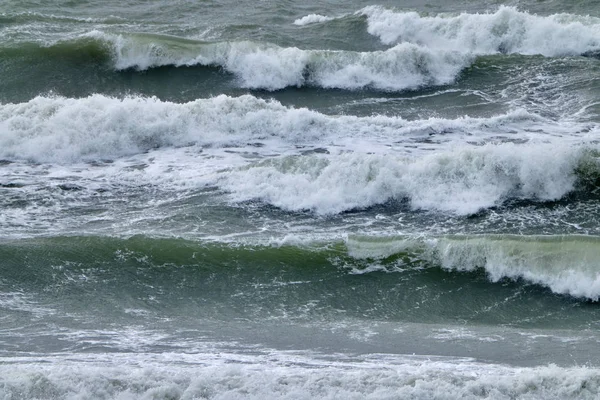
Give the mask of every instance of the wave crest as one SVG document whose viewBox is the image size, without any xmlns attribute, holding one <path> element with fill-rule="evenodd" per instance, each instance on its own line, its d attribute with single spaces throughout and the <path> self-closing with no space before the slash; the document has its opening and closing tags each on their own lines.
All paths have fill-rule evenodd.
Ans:
<svg viewBox="0 0 600 400">
<path fill-rule="evenodd" d="M 310 156 L 293 156 L 261 161 L 251 166 L 229 172 L 220 178 L 219 186 L 231 192 L 235 201 L 260 200 L 289 211 L 309 210 L 325 216 L 355 209 L 365 208 L 395 200 L 407 200 L 413 209 L 447 211 L 462 215 L 469 215 L 500 204 L 509 199 L 524 199 L 542 201 L 558 200 L 575 189 L 578 178 L 576 172 L 582 163 L 587 163 L 589 175 L 600 176 L 600 163 L 582 147 L 562 148 L 551 145 L 528 146 L 524 145 L 503 144 L 485 146 L 478 148 L 460 148 L 416 158 L 381 155 L 348 154 L 335 156 L 316 155 Z"/>
<path fill-rule="evenodd" d="M 145 152 L 160 147 L 196 145 L 214 147 L 241 144 L 259 140 L 278 140 L 291 145 L 336 142 L 339 147 L 345 144 L 353 148 L 362 138 L 371 142 L 381 141 L 386 145 L 401 137 L 409 146 L 424 138 L 430 140 L 439 136 L 442 143 L 452 140 L 446 133 L 452 132 L 455 140 L 473 140 L 475 135 L 485 136 L 490 130 L 496 135 L 503 133 L 509 134 L 516 129 L 546 123 L 540 117 L 521 111 L 490 118 L 460 118 L 453 120 L 434 118 L 409 122 L 399 117 L 374 116 L 366 117 L 325 115 L 308 109 L 287 107 L 274 100 L 263 100 L 250 95 L 231 97 L 224 95 L 180 104 L 152 98 L 140 97 L 113 98 L 97 94 L 79 99 L 59 97 L 37 97 L 25 103 L 0 105 L 0 156 L 6 159 L 66 163 L 90 159 L 111 159 Z"/>
<path fill-rule="evenodd" d="M 384 51 L 362 52 L 319 50 L 304 50 L 294 47 L 284 48 L 273 45 L 246 41 L 209 43 L 151 35 L 113 35 L 95 31 L 87 35 L 110 47 L 113 56 L 115 69 L 120 70 L 132 68 L 140 70 L 163 66 L 217 66 L 235 75 L 243 88 L 276 90 L 292 86 L 314 86 L 326 88 L 354 89 L 371 88 L 390 91 L 410 89 L 433 85 L 452 84 L 462 69 L 473 63 L 473 58 L 453 51 L 433 51 L 413 44 L 403 43 Z"/>
<path fill-rule="evenodd" d="M 367 16 L 368 32 L 377 37 L 385 44 L 395 44 L 400 42 L 413 43 L 432 49 L 446 50 L 451 49 L 462 52 L 480 55 L 503 53 L 517 53 L 527 55 L 539 54 L 552 57 L 557 56 L 577 55 L 600 50 L 600 19 L 566 14 L 558 14 L 545 17 L 522 12 L 513 7 L 501 6 L 495 13 L 426 16 L 422 16 L 415 12 L 398 12 L 377 6 L 368 6 L 357 13 Z"/>
<path fill-rule="evenodd" d="M 600 241 L 598 237 L 590 236 L 531 236 L 509 235 L 476 235 L 474 236 L 451 236 L 424 238 L 397 237 L 383 238 L 353 237 L 348 238 L 347 243 L 349 254 L 356 258 L 387 258 L 399 253 L 416 253 L 422 259 L 447 270 L 464 271 L 485 270 L 491 282 L 497 282 L 503 279 L 522 280 L 528 283 L 540 285 L 549 288 L 552 292 L 595 301 L 600 300 Z"/>
</svg>

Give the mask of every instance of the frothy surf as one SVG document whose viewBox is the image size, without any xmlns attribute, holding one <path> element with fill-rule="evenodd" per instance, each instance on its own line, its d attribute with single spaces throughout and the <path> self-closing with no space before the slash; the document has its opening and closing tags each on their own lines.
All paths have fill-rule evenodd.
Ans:
<svg viewBox="0 0 600 400">
<path fill-rule="evenodd" d="M 122 70 L 132 68 L 140 70 L 163 66 L 218 66 L 235 75 L 243 88 L 277 90 L 287 87 L 316 86 L 326 88 L 352 89 L 371 88 L 391 91 L 395 90 L 414 89 L 425 86 L 449 84 L 455 80 L 460 71 L 472 62 L 472 58 L 452 51 L 432 51 L 423 47 L 407 43 L 399 44 L 385 51 L 361 52 L 322 50 L 305 50 L 294 47 L 280 47 L 272 44 L 242 41 L 208 43 L 154 35 L 116 35 L 95 31 L 85 35 L 82 39 L 92 38 L 108 46 L 113 57 L 115 69 Z"/>
<path fill-rule="evenodd" d="M 458 148 L 453 151 L 431 154 L 416 158 L 381 155 L 350 154 L 333 156 L 319 155 L 298 157 L 292 156 L 261 161 L 250 166 L 228 172 L 219 178 L 219 186 L 231 192 L 235 201 L 260 200 L 290 211 L 310 210 L 323 216 L 394 201 L 407 200 L 413 209 L 435 210 L 466 215 L 498 205 L 509 199 L 525 199 L 541 201 L 557 200 L 574 190 L 578 179 L 577 173 L 583 164 L 587 169 L 585 173 L 597 178 L 600 174 L 600 166 L 595 155 L 582 147 L 566 148 L 545 145 L 533 146 L 506 144 L 471 148 Z"/>
<path fill-rule="evenodd" d="M 51 54 L 54 48 L 63 55 L 70 47 L 75 54 L 83 47 L 97 58 L 104 52 L 116 70 L 134 69 L 141 70 L 165 66 L 196 66 L 219 67 L 234 75 L 242 88 L 277 90 L 289 87 L 311 86 L 352 90 L 368 88 L 387 91 L 398 91 L 450 84 L 456 81 L 462 71 L 473 64 L 477 56 L 500 54 L 544 55 L 549 57 L 594 54 L 600 51 L 600 20 L 592 17 L 581 17 L 565 14 L 543 17 L 519 11 L 511 7 L 501 6 L 495 13 L 423 16 L 415 12 L 400 12 L 377 6 L 369 6 L 355 13 L 366 18 L 368 32 L 392 48 L 380 51 L 359 52 L 335 50 L 308 50 L 295 47 L 281 47 L 273 44 L 248 41 L 207 42 L 165 35 L 134 33 L 118 34 L 95 30 L 71 39 L 43 45 L 40 54 Z M 332 21 L 334 17 L 310 14 L 293 22 L 301 26 Z M 32 51 L 29 45 L 23 51 Z"/>
<path fill-rule="evenodd" d="M 325 6 L 315 3 L 281 2 L 251 7 L 239 2 L 217 2 L 208 8 L 192 2 L 156 2 L 151 5 L 75 1 L 61 14 L 50 1 L 0 4 L 0 58 L 5 77 L 0 103 L 0 398 L 122 399 L 281 398 L 597 399 L 600 393 L 597 351 L 600 292 L 600 152 L 599 87 L 600 18 L 551 12 L 598 13 L 590 0 L 565 5 L 558 0 L 519 2 L 519 8 L 479 3 L 470 8 L 438 0 L 405 8 L 351 3 Z"/>
<path fill-rule="evenodd" d="M 157 36 L 129 35 L 114 35 L 96 31 L 84 35 L 107 44 L 112 50 L 116 69 L 136 68 L 141 70 L 164 65 L 185 66 L 200 65 L 221 67 L 238 77 L 242 86 L 249 88 L 275 90 L 291 86 L 309 85 L 330 88 L 352 89 L 371 88 L 394 91 L 452 83 L 463 69 L 473 63 L 475 56 L 514 53 L 528 55 L 539 54 L 550 57 L 588 54 L 600 51 L 600 19 L 563 14 L 544 17 L 520 11 L 513 7 L 501 6 L 495 13 L 423 16 L 413 12 L 399 12 L 376 6 L 369 6 L 356 13 L 367 17 L 367 32 L 380 38 L 383 43 L 394 46 L 384 51 L 361 52 L 314 50 L 304 50 L 294 47 L 284 48 L 263 43 L 243 42 L 204 43 Z M 297 26 L 328 22 L 336 18 L 315 14 L 311 14 L 294 21 Z"/>
<path fill-rule="evenodd" d="M 423 16 L 415 12 L 400 12 L 377 6 L 369 6 L 357 13 L 367 16 L 368 32 L 378 37 L 384 44 L 395 44 L 401 42 L 413 43 L 432 49 L 453 49 L 457 51 L 483 55 L 502 53 L 515 53 L 527 55 L 540 54 L 548 57 L 581 55 L 587 52 L 600 50 L 600 18 L 563 14 L 540 16 L 521 11 L 513 7 L 500 6 L 496 12 L 477 14 L 471 14 Z"/>
<path fill-rule="evenodd" d="M 223 95 L 182 104 L 164 102 L 154 98 L 131 97 L 122 99 L 94 95 L 87 98 L 38 97 L 26 103 L 0 105 L 0 159 L 66 164 L 119 158 L 161 149 L 194 146 L 198 154 L 203 148 L 238 147 L 240 152 L 251 151 L 254 156 L 240 163 L 206 159 L 185 156 L 180 163 L 190 162 L 192 171 L 201 167 L 210 172 L 197 185 L 216 185 L 229 193 L 233 201 L 260 200 L 289 211 L 309 210 L 323 216 L 394 201 L 408 201 L 413 209 L 437 210 L 465 215 L 498 205 L 509 199 L 556 201 L 577 188 L 586 190 L 585 185 L 598 185 L 598 147 L 588 140 L 593 131 L 582 134 L 575 124 L 559 125 L 524 112 L 516 112 L 492 118 L 461 118 L 454 120 L 435 119 L 408 121 L 395 117 L 375 116 L 371 117 L 329 116 L 305 109 L 295 109 L 248 95 L 234 98 Z M 504 130 L 511 137 L 517 124 L 529 138 L 529 143 L 515 144 L 497 137 Z M 547 124 L 554 134 L 524 132 L 528 122 L 535 126 Z M 423 150 L 416 146 L 425 138 L 429 144 Z M 555 135 L 558 129 L 564 129 L 563 136 Z M 152 158 L 160 157 L 161 152 L 156 152 Z"/>
<path fill-rule="evenodd" d="M 307 109 L 287 107 L 274 100 L 263 100 L 250 95 L 231 97 L 225 95 L 183 103 L 175 103 L 153 98 L 135 96 L 122 98 L 93 95 L 82 99 L 39 96 L 25 103 L 0 105 L 0 158 L 41 162 L 70 163 L 89 160 L 112 159 L 146 152 L 153 149 L 194 145 L 205 147 L 239 146 L 250 147 L 256 142 L 267 142 L 275 140 L 288 146 L 305 145 L 329 147 L 332 152 L 336 149 L 357 150 L 364 152 L 398 152 L 420 155 L 422 146 L 429 150 L 442 150 L 444 146 L 509 142 L 516 136 L 520 142 L 558 141 L 563 145 L 589 142 L 598 129 L 590 124 L 581 125 L 571 121 L 555 122 L 521 110 L 488 118 L 475 118 L 465 117 L 454 119 L 432 118 L 411 121 L 398 117 L 376 116 L 363 117 L 327 115 Z"/>
<path fill-rule="evenodd" d="M 368 33 L 377 37 L 386 45 L 394 45 L 400 43 L 412 43 L 429 49 L 441 51 L 453 50 L 458 52 L 479 55 L 508 54 L 541 55 L 550 57 L 573 56 L 598 52 L 600 48 L 600 19 L 595 17 L 564 14 L 541 16 L 518 10 L 516 7 L 502 5 L 494 12 L 472 14 L 468 13 L 454 14 L 422 15 L 416 12 L 404 12 L 379 6 L 368 6 L 354 13 L 366 17 Z M 294 25 L 307 25 L 328 22 L 335 19 L 348 18 L 348 15 L 334 17 L 312 14 L 294 21 Z"/>
<path fill-rule="evenodd" d="M 478 363 L 473 360 L 429 357 L 411 357 L 372 355 L 369 360 L 351 361 L 317 361 L 308 357 L 274 354 L 258 357 L 222 354 L 218 357 L 211 354 L 184 355 L 180 354 L 164 354 L 142 360 L 139 356 L 115 355 L 108 361 L 99 356 L 77 356 L 48 358 L 43 360 L 22 358 L 0 368 L 0 394 L 5 397 L 46 398 L 50 397 L 63 398 L 129 399 L 148 398 L 158 399 L 233 398 L 257 399 L 272 398 L 288 399 L 309 398 L 350 398 L 373 399 L 390 398 L 483 399 L 496 398 L 527 399 L 542 398 L 551 400 L 578 399 L 594 399 L 598 396 L 600 384 L 597 369 L 582 367 L 563 368 L 552 365 L 534 368 L 512 368 L 507 366 Z M 380 356 L 385 364 L 384 368 L 376 358 Z M 199 363 L 198 359 L 208 360 L 207 364 Z M 80 368 L 83 361 L 87 367 Z"/>
</svg>

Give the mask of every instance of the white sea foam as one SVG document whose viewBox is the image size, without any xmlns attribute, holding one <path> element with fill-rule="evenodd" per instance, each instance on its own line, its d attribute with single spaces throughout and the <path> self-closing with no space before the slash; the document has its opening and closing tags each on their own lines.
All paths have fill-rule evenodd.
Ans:
<svg viewBox="0 0 600 400">
<path fill-rule="evenodd" d="M 332 20 L 336 18 L 321 15 L 317 14 L 310 14 L 298 19 L 294 20 L 294 25 L 297 25 L 302 26 L 311 24 L 327 22 Z"/>
<path fill-rule="evenodd" d="M 361 259 L 368 258 L 380 259 L 402 252 L 412 253 L 434 265 L 438 265 L 445 269 L 461 271 L 485 270 L 490 280 L 496 282 L 502 279 L 518 279 L 549 288 L 553 292 L 596 301 L 600 300 L 600 239 L 592 236 L 529 236 L 507 235 L 476 235 L 474 236 L 406 237 L 373 238 L 365 237 L 349 237 L 346 242 L 350 256 Z"/>
<path fill-rule="evenodd" d="M 291 142 L 315 139 L 335 121 L 323 115 L 304 109 L 289 109 L 274 101 L 264 101 L 251 96 L 233 98 L 222 95 L 214 98 L 181 104 L 161 101 L 155 98 L 132 97 L 117 99 L 99 95 L 95 95 L 82 99 L 70 99 L 59 97 L 37 97 L 26 103 L 0 105 L 0 157 L 14 159 L 26 159 L 41 162 L 69 163 L 89 159 L 114 159 L 122 156 L 142 153 L 154 148 L 194 144 L 212 146 L 244 144 L 248 141 L 268 139 L 274 136 L 283 137 Z M 311 122 L 315 127 L 310 130 Z"/>
<path fill-rule="evenodd" d="M 348 154 L 337 155 L 291 156 L 261 161 L 251 166 L 231 171 L 220 177 L 219 185 L 232 193 L 232 197 L 237 201 L 257 199 L 287 210 L 310 210 L 318 214 L 333 214 L 352 209 L 368 207 L 394 200 L 408 199 L 412 208 L 453 212 L 459 214 L 472 214 L 482 209 L 494 206 L 509 198 L 520 198 L 542 200 L 556 200 L 573 190 L 576 180 L 575 171 L 582 156 L 582 148 L 564 148 L 547 145 L 536 146 L 505 144 L 484 146 L 479 148 L 457 148 L 416 158 L 388 154 L 382 155 Z"/>
<path fill-rule="evenodd" d="M 378 37 L 386 44 L 395 44 L 400 42 L 413 43 L 431 49 L 445 50 L 452 49 L 460 52 L 477 54 L 516 53 L 528 55 L 537 54 L 552 56 L 577 55 L 590 51 L 600 50 L 600 19 L 591 17 L 562 14 L 547 16 L 540 16 L 520 11 L 513 7 L 502 6 L 494 13 L 474 14 L 423 16 L 415 12 L 401 12 L 370 5 L 357 13 L 367 16 L 368 32 Z"/>
<path fill-rule="evenodd" d="M 0 105 L 0 158 L 66 164 L 124 157 L 161 149 L 144 162 L 143 174 L 151 181 L 190 186 L 216 185 L 230 193 L 233 201 L 260 200 L 288 210 L 308 210 L 324 215 L 376 205 L 395 200 L 407 200 L 414 209 L 449 211 L 459 214 L 470 214 L 512 198 L 540 200 L 557 200 L 575 188 L 577 167 L 584 164 L 592 175 L 598 168 L 598 159 L 590 150 L 598 147 L 582 137 L 576 124 L 554 124 L 545 126 L 555 135 L 562 130 L 561 136 L 525 131 L 527 127 L 544 126 L 550 122 L 524 112 L 515 112 L 492 118 L 435 119 L 408 121 L 395 117 L 329 116 L 305 109 L 288 108 L 275 101 L 265 101 L 249 95 L 234 98 L 223 95 L 182 104 L 164 102 L 154 98 L 127 97 L 121 100 L 94 94 L 87 98 L 38 97 L 26 103 Z M 515 130 L 526 144 L 496 143 L 494 138 L 502 132 L 509 136 L 515 134 Z M 123 180 L 139 179 L 140 171 L 125 164 L 117 176 Z M 217 159 L 203 151 L 237 147 L 235 152 L 223 150 Z M 176 157 L 166 149 L 194 148 L 191 153 L 181 150 Z M 310 154 L 310 149 L 320 146 L 322 154 Z M 484 143 L 491 139 L 491 144 L 474 146 L 469 142 Z M 593 138 L 596 130 L 583 134 Z M 309 145 L 308 155 L 301 149 Z M 428 139 L 422 149 L 419 142 Z"/>
<path fill-rule="evenodd" d="M 276 90 L 291 86 L 313 85 L 328 88 L 358 89 L 368 87 L 386 90 L 416 89 L 423 86 L 448 84 L 453 82 L 461 70 L 472 62 L 472 57 L 453 51 L 432 50 L 410 43 L 399 44 L 385 51 L 361 52 L 322 50 L 304 50 L 294 47 L 283 48 L 278 46 L 247 41 L 208 43 L 151 35 L 117 35 L 94 31 L 83 36 L 104 42 L 111 48 L 116 70 L 135 68 L 141 70 L 165 65 L 182 66 L 202 65 L 207 66 L 220 66 L 237 77 L 242 87 Z"/>
<path fill-rule="evenodd" d="M 600 391 L 600 373 L 597 369 L 582 367 L 561 368 L 553 365 L 530 368 L 522 368 L 480 363 L 465 359 L 388 356 L 382 355 L 358 362 L 321 360 L 272 354 L 268 357 L 260 357 L 196 354 L 128 355 L 112 354 L 110 358 L 99 355 L 60 357 L 41 359 L 19 359 L 0 367 L 0 397 L 25 399 L 46 398 L 80 399 L 84 398 L 105 399 L 193 399 L 200 398 L 223 399 L 314 399 L 380 399 L 384 398 L 437 399 L 546 399 L 550 400 L 581 399 L 596 399 Z"/>
<path fill-rule="evenodd" d="M 6 311 L 14 312 L 14 311 L 30 313 L 34 318 L 40 317 L 44 315 L 54 314 L 55 310 L 39 305 L 36 301 L 31 298 L 33 297 L 22 292 L 0 292 L 0 308 Z"/>
<path fill-rule="evenodd" d="M 113 98 L 101 95 L 93 95 L 87 98 L 37 97 L 25 103 L 0 105 L 0 158 L 44 162 L 68 163 L 86 160 L 111 159 L 145 152 L 157 148 L 186 146 L 192 144 L 205 147 L 234 146 L 246 147 L 248 143 L 276 141 L 290 145 L 328 146 L 333 143 L 339 148 L 371 150 L 393 148 L 399 151 L 405 146 L 412 152 L 418 152 L 419 141 L 427 139 L 427 148 L 432 149 L 441 144 L 487 141 L 503 134 L 510 138 L 518 134 L 520 140 L 550 137 L 546 132 L 564 136 L 577 135 L 579 127 L 575 124 L 554 123 L 520 110 L 489 118 L 465 118 L 449 119 L 431 118 L 423 120 L 408 121 L 398 117 L 375 116 L 367 117 L 343 116 L 330 116 L 303 108 L 298 109 L 284 106 L 275 100 L 264 100 L 248 95 L 238 97 L 220 96 L 181 104 L 142 97 Z M 592 130 L 588 135 L 593 136 L 596 131 Z M 534 130 L 544 131 L 537 135 Z"/>
<path fill-rule="evenodd" d="M 600 19 L 563 14 L 544 17 L 519 11 L 515 8 L 502 6 L 495 13 L 423 16 L 415 12 L 399 12 L 376 6 L 369 6 L 356 13 L 367 17 L 368 32 L 380 38 L 382 42 L 394 46 L 384 51 L 360 52 L 324 50 L 305 50 L 294 47 L 285 48 L 270 44 L 245 41 L 219 42 L 209 43 L 157 35 L 139 34 L 122 35 L 93 31 L 82 36 L 100 41 L 110 48 L 114 61 L 114 67 L 119 70 L 131 68 L 142 70 L 166 65 L 181 66 L 203 65 L 218 66 L 235 75 L 242 87 L 258 89 L 277 90 L 285 87 L 310 85 L 327 88 L 356 89 L 367 88 L 394 91 L 453 83 L 463 69 L 471 65 L 477 56 L 502 53 L 539 54 L 546 56 L 578 55 L 600 50 Z M 311 14 L 295 21 L 296 25 L 327 22 L 334 17 Z"/>
</svg>

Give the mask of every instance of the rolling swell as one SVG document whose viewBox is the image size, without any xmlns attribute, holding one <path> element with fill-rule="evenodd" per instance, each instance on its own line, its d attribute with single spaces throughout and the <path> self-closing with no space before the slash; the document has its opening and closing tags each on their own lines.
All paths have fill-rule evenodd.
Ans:
<svg viewBox="0 0 600 400">
<path fill-rule="evenodd" d="M 60 293 L 79 290 L 102 293 L 147 291 L 149 283 L 167 298 L 185 294 L 204 297 L 202 291 L 207 290 L 207 301 L 213 296 L 220 298 L 234 292 L 252 302 L 261 301 L 262 296 L 300 296 L 304 302 L 314 296 L 323 300 L 333 291 L 340 297 L 328 300 L 349 307 L 364 307 L 375 299 L 394 301 L 409 301 L 412 296 L 423 297 L 415 288 L 423 286 L 427 296 L 453 296 L 453 292 L 462 287 L 483 302 L 492 301 L 495 296 L 506 296 L 508 291 L 516 290 L 520 292 L 529 285 L 548 288 L 551 292 L 594 301 L 600 299 L 600 240 L 595 236 L 458 235 L 454 236 L 398 236 L 380 237 L 350 236 L 342 241 L 323 242 L 301 245 L 283 245 L 197 242 L 173 238 L 152 238 L 144 236 L 121 238 L 89 236 L 73 237 L 65 236 L 7 241 L 0 244 L 0 253 L 4 270 L 2 284 L 13 289 L 34 286 L 39 290 Z M 357 284 L 365 294 L 351 300 Z M 534 290 L 528 295 L 548 297 L 543 291 Z M 406 297 L 397 298 L 397 290 L 404 291 Z M 235 299 L 226 302 L 238 305 Z M 392 305 L 384 310 L 395 309 Z"/>
<path fill-rule="evenodd" d="M 83 64 L 101 64 L 108 63 L 112 58 L 110 49 L 106 46 L 93 39 L 86 38 L 61 41 L 48 46 L 40 45 L 39 43 L 31 42 L 21 43 L 17 46 L 0 47 L 0 56 L 5 63 L 13 59 L 20 60 L 25 59 L 33 62 L 46 63 L 59 60 L 64 61 L 77 62 Z"/>
<path fill-rule="evenodd" d="M 30 12 L 10 13 L 0 13 L 0 23 L 7 24 L 27 24 L 43 22 L 44 23 L 77 23 L 81 24 L 100 23 L 105 24 L 118 23 L 122 23 L 125 19 L 115 16 L 103 18 L 92 18 L 90 17 L 84 18 L 72 16 L 47 14 L 43 13 L 28 11 Z"/>
</svg>

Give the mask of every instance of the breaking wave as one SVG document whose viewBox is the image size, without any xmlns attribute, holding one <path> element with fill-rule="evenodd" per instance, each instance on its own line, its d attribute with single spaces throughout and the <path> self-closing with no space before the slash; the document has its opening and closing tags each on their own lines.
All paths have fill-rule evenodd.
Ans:
<svg viewBox="0 0 600 400">
<path fill-rule="evenodd" d="M 325 50 L 304 50 L 294 47 L 283 48 L 275 45 L 246 41 L 209 43 L 155 35 L 113 35 L 95 31 L 85 36 L 94 39 L 107 46 L 114 60 L 114 68 L 120 70 L 132 68 L 140 70 L 163 66 L 217 66 L 235 75 L 239 80 L 242 87 L 256 89 L 276 90 L 291 86 L 316 86 L 326 88 L 359 89 L 367 87 L 384 90 L 400 90 L 453 83 L 460 71 L 472 62 L 471 57 L 448 51 L 434 51 L 409 43 L 400 44 L 384 51 L 360 52 Z"/>
<path fill-rule="evenodd" d="M 491 282 L 497 282 L 503 279 L 522 280 L 527 283 L 540 285 L 549 288 L 552 292 L 596 301 L 600 300 L 600 241 L 598 237 L 569 235 L 561 236 L 489 235 L 426 237 L 421 238 L 409 237 L 372 238 L 366 237 L 349 237 L 347 243 L 349 255 L 359 259 L 380 259 L 392 257 L 402 254 L 419 254 L 419 258 L 447 270 L 458 271 L 474 271 L 483 268 Z"/>
<path fill-rule="evenodd" d="M 86 98 L 38 97 L 24 103 L 0 105 L 0 157 L 4 159 L 67 163 L 93 159 L 111 159 L 136 154 L 163 147 L 198 146 L 219 146 L 246 145 L 250 142 L 276 140 L 289 144 L 327 146 L 334 141 L 338 147 L 346 144 L 351 147 L 358 141 L 374 143 L 380 141 L 386 146 L 397 141 L 411 145 L 427 139 L 430 148 L 434 146 L 433 139 L 439 140 L 440 144 L 486 141 L 504 135 L 509 138 L 518 132 L 522 141 L 535 134 L 523 130 L 527 128 L 543 129 L 545 123 L 554 132 L 561 132 L 568 136 L 573 124 L 561 126 L 524 111 L 517 111 L 495 117 L 485 118 L 430 119 L 410 121 L 397 117 L 376 116 L 366 117 L 325 115 L 308 109 L 287 107 L 274 100 L 263 100 L 250 95 L 231 97 L 224 95 L 181 104 L 144 97 L 113 98 L 102 95 L 93 95 Z"/>
<path fill-rule="evenodd" d="M 179 279 L 202 282 L 209 286 L 225 281 L 233 287 L 255 287 L 251 277 L 260 276 L 267 282 L 307 281 L 307 286 L 287 288 L 293 291 L 319 286 L 323 279 L 330 280 L 330 288 L 335 287 L 341 298 L 351 295 L 349 276 L 388 272 L 379 279 L 406 285 L 405 291 L 414 291 L 413 282 L 419 281 L 419 276 L 428 276 L 427 285 L 450 276 L 430 274 L 431 269 L 441 269 L 466 279 L 448 282 L 447 292 L 477 277 L 464 272 L 483 271 L 491 283 L 507 280 L 544 287 L 555 293 L 593 301 L 600 301 L 600 238 L 596 236 L 572 235 L 519 235 L 481 234 L 477 235 L 429 235 L 367 236 L 350 235 L 344 238 L 329 237 L 295 244 L 244 241 L 231 243 L 191 241 L 179 238 L 154 238 L 146 236 L 134 236 L 127 238 L 95 236 L 63 236 L 5 241 L 0 246 L 0 253 L 5 261 L 5 284 L 16 288 L 31 284 L 30 279 L 37 285 L 79 285 L 78 281 L 70 279 L 71 273 L 55 275 L 49 265 L 60 265 L 76 274 L 81 272 L 82 265 L 94 264 L 95 268 L 88 270 L 87 278 L 90 286 L 99 288 L 106 284 L 105 276 L 112 276 L 115 285 L 105 289 L 123 291 L 139 290 L 139 282 L 130 282 L 130 271 L 143 268 L 147 277 L 163 283 L 166 293 L 178 285 Z M 0 306 L 21 309 L 23 301 L 9 298 Z M 261 302 L 263 293 L 249 293 L 247 302 Z M 358 299 L 354 302 L 368 308 L 374 295 Z M 482 294 L 473 291 L 473 304 L 479 304 L 475 298 Z M 206 274 L 213 275 L 209 283 L 204 280 Z M 500 299 L 506 293 L 495 293 Z M 410 280 L 399 279 L 397 273 Z"/>
<path fill-rule="evenodd" d="M 515 7 L 501 6 L 495 13 L 423 16 L 415 12 L 399 12 L 376 6 L 369 6 L 358 12 L 367 17 L 368 33 L 379 37 L 384 44 L 411 43 L 431 49 L 446 50 L 451 49 L 461 52 L 477 54 L 517 53 L 528 55 L 540 54 L 546 56 L 561 56 L 578 55 L 588 52 L 600 50 L 600 18 L 562 14 L 547 16 L 540 16 L 518 11 Z"/>
<path fill-rule="evenodd" d="M 121 99 L 95 95 L 86 98 L 38 97 L 26 103 L 0 105 L 0 159 L 68 164 L 86 161 L 114 159 L 160 149 L 194 146 L 198 149 L 236 147 L 254 152 L 260 147 L 262 155 L 246 160 L 237 169 L 225 161 L 209 168 L 206 160 L 186 157 L 191 169 L 211 170 L 198 185 L 216 185 L 228 193 L 233 201 L 257 200 L 291 211 L 310 211 L 320 215 L 329 215 L 395 201 L 407 201 L 412 209 L 433 210 L 469 215 L 512 199 L 540 201 L 558 200 L 573 191 L 597 188 L 600 175 L 598 146 L 586 138 L 595 136 L 595 130 L 581 134 L 573 123 L 548 125 L 553 134 L 529 132 L 526 127 L 551 124 L 540 117 L 519 111 L 491 118 L 432 119 L 409 121 L 396 117 L 374 116 L 370 117 L 330 116 L 306 109 L 289 108 L 273 100 L 264 100 L 248 95 L 235 98 L 223 95 L 181 104 L 161 101 L 155 98 L 131 97 Z M 523 143 L 515 144 L 509 140 L 516 132 Z M 424 139 L 428 143 L 425 148 L 418 148 Z M 562 137 L 554 136 L 560 129 L 564 130 Z"/>
<path fill-rule="evenodd" d="M 567 147 L 548 145 L 535 146 L 505 144 L 470 148 L 462 148 L 416 157 L 359 154 L 292 156 L 261 161 L 250 166 L 224 173 L 219 179 L 219 186 L 231 192 L 235 201 L 259 200 L 290 211 L 308 210 L 325 216 L 355 209 L 360 209 L 393 201 L 408 201 L 412 209 L 433 210 L 468 215 L 500 204 L 509 199 L 523 199 L 539 201 L 557 200 L 574 190 L 582 174 L 596 185 L 600 172 L 597 153 L 582 147 Z"/>
<path fill-rule="evenodd" d="M 452 84 L 463 69 L 472 63 L 473 57 L 452 51 L 435 51 L 409 43 L 403 43 L 383 51 L 362 52 L 334 50 L 306 50 L 295 47 L 280 47 L 272 44 L 247 41 L 215 42 L 211 43 L 174 37 L 148 34 L 111 34 L 93 31 L 76 39 L 61 41 L 48 46 L 29 43 L 16 48 L 1 48 L 0 54 L 7 58 L 30 57 L 36 62 L 46 62 L 53 58 L 81 60 L 87 59 L 89 63 L 107 64 L 116 71 L 131 69 L 141 71 L 164 66 L 185 67 L 199 66 L 220 68 L 236 77 L 239 87 L 272 91 L 290 87 L 308 86 L 354 90 L 368 88 L 386 91 L 396 91 L 417 89 L 422 87 Z"/>
<path fill-rule="evenodd" d="M 462 71 L 473 64 L 478 56 L 515 53 L 527 55 L 540 54 L 546 56 L 596 55 L 600 50 L 600 19 L 563 14 L 544 17 L 523 12 L 511 7 L 501 6 L 495 13 L 423 16 L 413 12 L 399 12 L 377 6 L 370 6 L 358 11 L 355 15 L 338 18 L 354 18 L 353 23 L 364 24 L 363 15 L 369 32 L 391 48 L 374 51 L 354 51 L 281 47 L 274 44 L 248 41 L 206 42 L 172 36 L 144 33 L 111 33 L 95 30 L 77 37 L 48 44 L 23 43 L 18 46 L 0 49 L 1 56 L 19 58 L 24 54 L 47 62 L 48 57 L 72 58 L 79 60 L 87 57 L 90 63 L 107 63 L 116 71 L 131 69 L 142 71 L 153 68 L 168 66 L 181 67 L 199 66 L 220 68 L 236 77 L 240 87 L 273 91 L 289 87 L 309 86 L 350 90 L 369 89 L 388 91 L 412 90 L 426 87 L 452 84 L 459 78 Z M 293 22 L 297 25 L 327 23 L 335 18 L 312 13 Z"/>
</svg>

